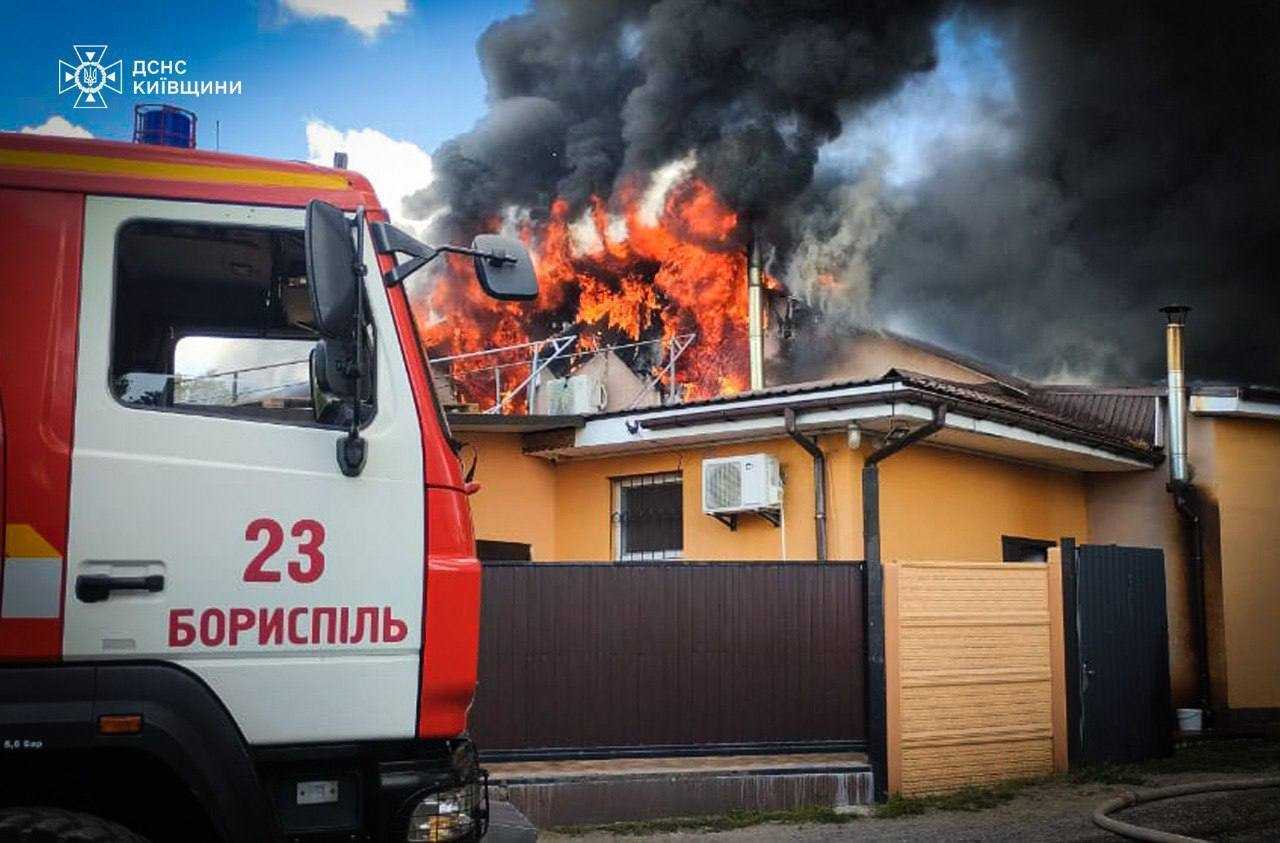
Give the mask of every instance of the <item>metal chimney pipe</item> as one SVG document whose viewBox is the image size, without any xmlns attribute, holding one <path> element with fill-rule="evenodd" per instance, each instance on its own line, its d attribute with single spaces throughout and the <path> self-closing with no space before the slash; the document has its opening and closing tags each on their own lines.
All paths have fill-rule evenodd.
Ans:
<svg viewBox="0 0 1280 843">
<path fill-rule="evenodd" d="M 748 249 L 748 332 L 750 367 L 750 390 L 759 390 L 764 388 L 763 298 L 762 277 L 762 264 L 758 240 L 753 233 Z"/>
<path fill-rule="evenodd" d="M 1160 309 L 1167 316 L 1166 335 L 1169 438 L 1168 438 L 1170 478 L 1174 483 L 1188 483 L 1189 477 L 1187 434 L 1187 399 L 1183 359 L 1183 328 L 1190 308 L 1182 305 L 1170 305 Z"/>
<path fill-rule="evenodd" d="M 1212 696 L 1205 600 L 1204 527 L 1199 495 L 1191 481 L 1191 468 L 1188 461 L 1187 426 L 1188 406 L 1183 364 L 1183 328 L 1190 308 L 1182 305 L 1170 305 L 1160 309 L 1167 317 L 1166 334 L 1170 481 L 1167 487 L 1173 498 L 1174 504 L 1186 527 L 1186 547 L 1191 618 L 1195 638 L 1198 680 L 1198 703 L 1209 723 L 1213 721 Z"/>
</svg>

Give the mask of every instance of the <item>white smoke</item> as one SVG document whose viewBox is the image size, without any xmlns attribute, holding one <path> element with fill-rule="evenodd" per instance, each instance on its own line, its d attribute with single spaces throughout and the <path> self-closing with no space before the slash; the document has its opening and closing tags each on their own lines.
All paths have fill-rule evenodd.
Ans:
<svg viewBox="0 0 1280 843">
<path fill-rule="evenodd" d="M 697 154 L 693 151 L 658 168 L 651 173 L 649 185 L 642 197 L 638 214 L 639 221 L 645 226 L 654 227 L 658 225 L 669 192 L 688 177 L 697 165 Z"/>
<path fill-rule="evenodd" d="M 587 207 L 579 217 L 568 225 L 568 232 L 574 255 L 588 255 L 597 254 L 603 251 L 605 244 L 598 229 L 590 207 Z"/>
<path fill-rule="evenodd" d="M 867 323 L 872 286 L 872 250 L 892 228 L 899 209 L 885 195 L 883 166 L 875 165 L 867 168 L 857 181 L 833 188 L 829 201 L 799 219 L 799 237 L 784 270 L 783 280 L 792 293 L 830 320 L 863 324 Z"/>
</svg>

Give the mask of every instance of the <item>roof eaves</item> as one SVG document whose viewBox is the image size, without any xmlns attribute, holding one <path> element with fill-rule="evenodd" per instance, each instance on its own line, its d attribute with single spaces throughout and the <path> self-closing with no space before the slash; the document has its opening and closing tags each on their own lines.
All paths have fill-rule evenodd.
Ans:
<svg viewBox="0 0 1280 843">
<path fill-rule="evenodd" d="M 904 378 L 904 385 L 940 396 L 951 409 L 1028 429 L 1058 438 L 1106 450 L 1154 464 L 1158 463 L 1162 458 L 1147 441 L 1118 436 L 1081 425 L 1030 403 L 1012 400 L 966 387 L 932 379 Z"/>
<path fill-rule="evenodd" d="M 967 416 L 1001 422 L 1072 442 L 1097 448 L 1155 465 L 1163 458 L 1147 441 L 1117 436 L 1080 425 L 1024 401 L 1008 398 L 998 393 L 894 370 L 886 379 L 858 384 L 862 386 L 883 386 L 889 389 L 864 391 L 855 394 L 827 395 L 800 392 L 792 396 L 774 396 L 784 400 L 767 402 L 726 402 L 724 406 L 696 408 L 693 412 L 673 413 L 635 420 L 636 427 L 657 430 L 755 418 L 781 413 L 784 408 L 795 410 L 836 409 L 892 401 L 913 400 L 931 406 L 944 405 Z"/>
</svg>

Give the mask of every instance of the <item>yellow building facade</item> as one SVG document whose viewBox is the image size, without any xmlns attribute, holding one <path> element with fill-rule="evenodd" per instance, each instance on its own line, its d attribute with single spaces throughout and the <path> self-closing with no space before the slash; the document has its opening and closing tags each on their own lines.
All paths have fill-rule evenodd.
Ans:
<svg viewBox="0 0 1280 843">
<path fill-rule="evenodd" d="M 631 562 L 620 545 L 620 488 L 652 481 L 667 508 L 679 514 L 678 543 L 656 558 L 693 562 L 814 561 L 817 555 L 814 459 L 784 428 L 784 411 L 794 413 L 800 435 L 816 443 L 825 457 L 827 559 L 849 562 L 866 558 L 863 470 L 872 454 L 905 431 L 925 426 L 941 406 L 951 407 L 938 431 L 881 461 L 878 467 L 880 560 L 888 561 L 1011 562 L 1007 541 L 1041 550 L 1067 536 L 1083 543 L 1158 547 L 1165 553 L 1170 682 L 1175 706 L 1196 706 L 1199 686 L 1194 597 L 1186 526 L 1171 502 L 1161 444 L 1163 394 L 1157 389 L 1131 389 L 1123 405 L 1138 410 L 1141 443 L 1131 433 L 1040 411 L 1019 384 L 994 388 L 985 374 L 944 359 L 933 376 L 891 372 L 879 380 L 787 388 L 723 400 L 572 419 L 511 419 L 495 425 L 455 416 L 453 435 L 476 451 L 479 489 L 471 499 L 478 541 L 519 549 L 530 562 Z M 1210 391 L 1191 398 L 1188 436 L 1196 489 L 1204 503 L 1205 610 L 1213 708 L 1263 715 L 1280 710 L 1280 399 L 1250 400 Z M 733 528 L 703 512 L 702 475 L 706 460 L 763 453 L 776 459 L 782 475 L 782 503 L 771 519 L 743 513 Z M 902 351 L 883 343 L 871 349 L 886 359 Z M 912 365 L 926 366 L 929 355 L 913 352 Z"/>
<path fill-rule="evenodd" d="M 612 485 L 618 478 L 677 473 L 682 476 L 683 559 L 701 561 L 765 561 L 814 560 L 816 555 L 812 459 L 800 446 L 786 438 L 552 462 L 523 452 L 518 434 L 463 431 L 454 435 L 476 449 L 479 490 L 471 499 L 477 539 L 529 545 L 532 561 L 609 562 L 616 558 Z M 885 461 L 881 468 L 881 514 L 882 556 L 887 559 L 949 559 L 965 561 L 1001 561 L 1002 536 L 1056 541 L 1064 535 L 1089 540 L 1085 484 L 1081 475 L 920 444 Z M 780 527 L 756 517 L 743 517 L 734 531 L 701 511 L 701 469 L 705 459 L 763 452 L 779 459 L 785 488 Z M 843 435 L 816 437 L 827 457 L 827 525 L 830 560 L 863 559 L 861 472 L 870 443 L 850 450 Z"/>
</svg>

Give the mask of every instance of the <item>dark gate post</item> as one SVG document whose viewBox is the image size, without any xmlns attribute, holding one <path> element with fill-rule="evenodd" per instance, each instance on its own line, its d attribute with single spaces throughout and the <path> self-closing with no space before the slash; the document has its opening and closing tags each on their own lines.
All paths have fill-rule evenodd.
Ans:
<svg viewBox="0 0 1280 843">
<path fill-rule="evenodd" d="M 866 574 L 864 582 L 866 633 L 865 637 L 867 735 L 868 756 L 873 775 L 875 800 L 879 802 L 888 799 L 885 638 L 883 595 L 883 573 L 880 548 L 878 464 L 870 463 L 864 466 L 862 473 L 865 566 Z"/>
<path fill-rule="evenodd" d="M 862 475 L 864 550 L 866 570 L 865 586 L 866 608 L 867 733 L 869 758 L 874 778 L 875 800 L 887 801 L 887 710 L 885 664 L 885 637 L 879 508 L 879 463 L 894 454 L 931 436 L 945 426 L 947 411 L 945 403 L 933 406 L 932 420 L 897 438 L 888 438 L 865 458 Z"/>
<path fill-rule="evenodd" d="M 1065 684 L 1067 719 L 1069 765 L 1076 765 L 1081 759 L 1081 721 L 1079 632 L 1077 618 L 1078 556 L 1074 537 L 1062 537 L 1060 541 L 1063 593 L 1064 648 L 1065 654 Z"/>
</svg>

